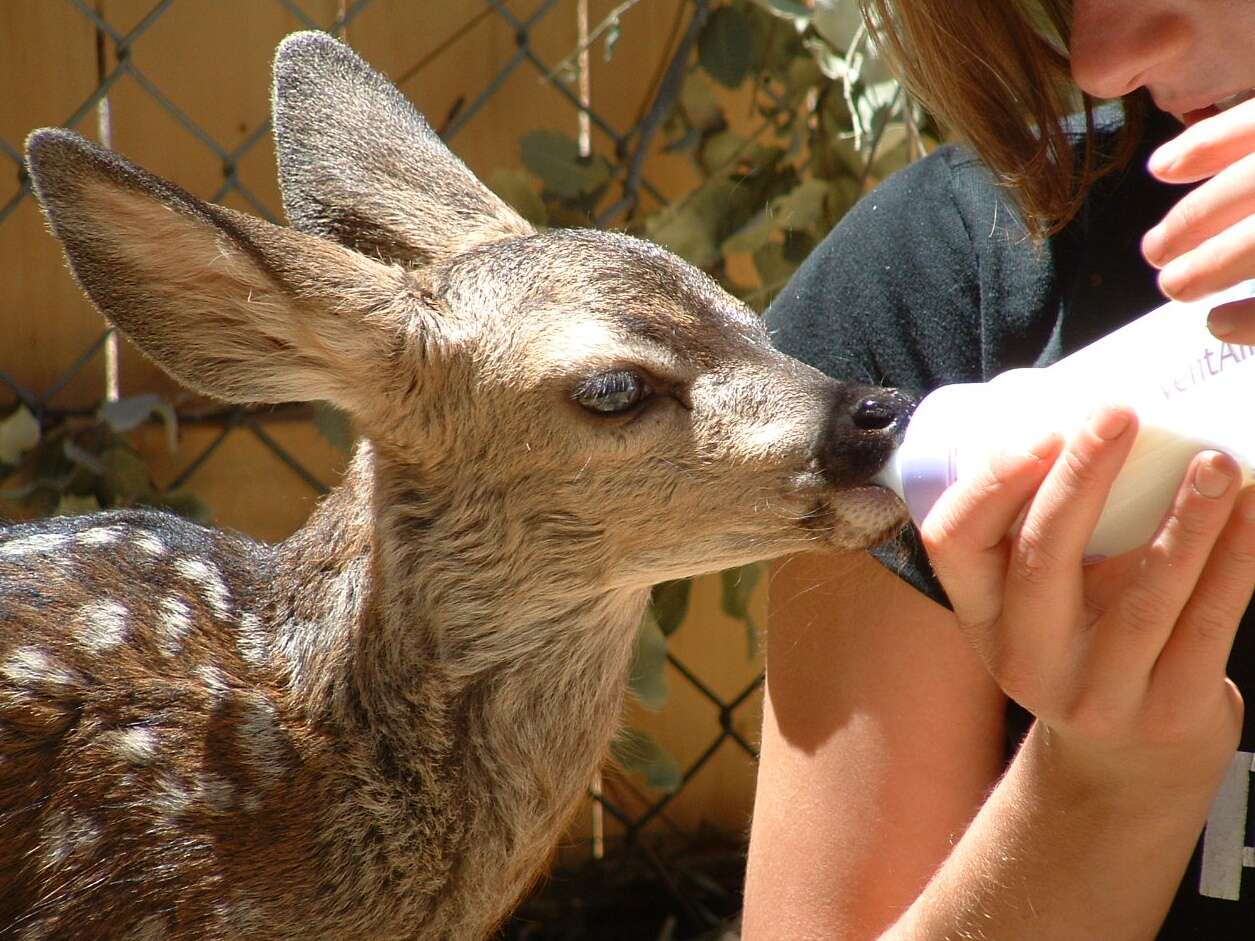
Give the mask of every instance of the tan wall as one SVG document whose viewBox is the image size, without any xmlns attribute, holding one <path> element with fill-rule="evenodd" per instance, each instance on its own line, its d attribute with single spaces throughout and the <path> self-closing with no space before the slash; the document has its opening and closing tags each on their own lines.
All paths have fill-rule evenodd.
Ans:
<svg viewBox="0 0 1255 941">
<path fill-rule="evenodd" d="M 134 43 L 134 65 L 227 151 L 237 148 L 268 116 L 269 61 L 279 38 L 303 24 L 277 0 L 180 0 Z M 30 197 L 0 227 L 0 367 L 35 391 L 47 389 L 100 333 L 101 321 L 72 283 Z M 18 150 L 25 135 L 35 127 L 63 124 L 97 85 L 96 31 L 77 9 L 59 0 L 3 0 L 0 17 L 0 138 Z M 234 432 L 188 484 L 211 505 L 217 523 L 273 541 L 300 525 L 315 499 L 308 488 L 246 432 Z M 131 77 L 125 75 L 109 93 L 114 148 L 203 198 L 213 196 L 223 182 L 222 162 Z M 483 177 L 500 167 L 519 167 L 518 139 L 532 129 L 553 128 L 575 133 L 576 111 L 524 61 L 453 143 L 453 148 Z M 593 107 L 621 132 L 634 124 L 662 58 L 680 0 L 644 0 L 623 18 L 621 39 L 608 65 L 597 48 L 592 57 Z M 461 0 L 378 0 L 347 30 L 350 43 L 378 68 L 401 76 L 485 7 Z M 438 127 L 460 98 L 469 104 L 518 50 L 511 29 L 491 12 L 428 66 L 401 86 Z M 743 627 L 718 613 L 718 581 L 706 580 L 697 587 L 695 612 L 673 640 L 673 650 L 717 693 L 729 699 L 751 682 L 762 665 L 747 656 Z M 666 811 L 667 821 L 689 831 L 704 823 L 735 831 L 745 828 L 752 797 L 753 763 L 728 742 Z M 629 721 L 649 730 L 687 767 L 718 733 L 718 710 L 672 671 L 670 705 L 658 716 L 632 709 Z M 306 423 L 268 424 L 267 428 L 320 479 L 333 483 L 344 460 Z M 167 454 L 156 429 L 139 435 L 159 480 L 170 481 L 217 432 L 209 427 L 183 427 L 178 455 Z M 576 48 L 574 0 L 563 0 L 531 36 L 533 52 L 544 62 L 555 63 Z M 264 207 L 279 215 L 272 150 L 267 138 L 239 162 L 240 180 Z M 183 394 L 131 349 L 122 350 L 122 394 L 155 390 L 178 398 Z M 99 399 L 103 385 L 103 360 L 98 356 L 54 401 L 59 406 L 90 405 Z M 695 179 L 684 158 L 659 156 L 648 162 L 647 176 L 670 195 L 685 191 Z M 130 31 L 153 7 L 153 0 L 102 0 L 103 15 L 120 32 Z M 756 740 L 759 703 L 756 695 L 736 713 L 735 726 L 746 739 Z M 320 24 L 330 24 L 337 10 L 336 0 L 298 0 L 298 5 Z M 18 191 L 16 168 L 0 154 L 0 207 Z M 592 0 L 591 19 L 596 24 L 614 4 L 610 0 Z M 94 109 L 75 128 L 89 137 L 97 136 Z M 515 0 L 508 8 L 524 18 L 540 4 Z M 235 192 L 223 201 L 235 209 L 256 210 Z M 106 42 L 106 72 L 116 65 L 113 44 Z M 573 834 L 587 833 L 590 814 L 582 813 Z M 594 131 L 594 146 L 609 153 L 607 139 Z M 6 390 L 0 389 L 0 410 L 12 403 Z M 760 624 L 764 606 L 761 596 L 755 604 Z"/>
</svg>

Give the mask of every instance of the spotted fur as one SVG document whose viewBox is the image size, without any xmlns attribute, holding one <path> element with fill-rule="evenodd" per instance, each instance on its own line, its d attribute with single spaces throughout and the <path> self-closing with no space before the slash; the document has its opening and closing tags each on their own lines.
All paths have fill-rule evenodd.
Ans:
<svg viewBox="0 0 1255 941">
<path fill-rule="evenodd" d="M 655 247 L 626 236 L 587 231 L 537 232 L 473 178 L 394 88 L 335 40 L 301 33 L 282 44 L 276 62 L 275 123 L 284 199 L 295 228 L 282 228 L 203 202 L 64 131 L 39 131 L 27 142 L 30 177 L 74 273 L 97 306 L 143 351 L 190 387 L 230 401 L 330 400 L 352 414 L 363 436 L 345 479 L 295 535 L 273 547 L 152 511 L 132 510 L 13 526 L 0 532 L 0 937 L 99 939 L 466 939 L 487 936 L 537 875 L 607 749 L 621 710 L 635 633 L 652 583 L 814 546 L 864 548 L 898 526 L 902 507 L 867 481 L 892 447 L 894 428 L 860 428 L 850 415 L 869 390 L 838 384 L 772 350 L 756 317 L 700 273 Z M 626 418 L 596 418 L 571 400 L 591 375 L 627 367 L 647 376 L 655 396 Z"/>
</svg>

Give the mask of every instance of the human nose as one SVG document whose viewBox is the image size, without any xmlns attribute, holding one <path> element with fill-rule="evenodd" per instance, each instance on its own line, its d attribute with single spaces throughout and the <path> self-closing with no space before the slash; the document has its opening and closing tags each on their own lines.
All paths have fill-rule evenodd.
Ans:
<svg viewBox="0 0 1255 941">
<path fill-rule="evenodd" d="M 1118 98 L 1152 81 L 1160 66 L 1174 58 L 1188 44 L 1188 24 L 1183 17 L 1164 9 L 1153 0 L 1078 0 L 1074 3 L 1069 52 L 1073 79 L 1083 91 L 1096 98 Z"/>
</svg>

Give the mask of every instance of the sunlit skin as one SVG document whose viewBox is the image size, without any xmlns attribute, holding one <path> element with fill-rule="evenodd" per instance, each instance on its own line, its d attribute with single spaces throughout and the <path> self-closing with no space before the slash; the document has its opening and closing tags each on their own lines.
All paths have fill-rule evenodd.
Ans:
<svg viewBox="0 0 1255 941">
<path fill-rule="evenodd" d="M 1179 117 L 1184 126 L 1182 133 L 1159 148 L 1149 161 L 1150 172 L 1168 184 L 1196 184 L 1142 241 L 1144 257 L 1160 271 L 1159 286 L 1169 298 L 1192 301 L 1255 276 L 1255 100 L 1247 100 L 1255 87 L 1255 59 L 1249 54 L 1255 39 L 1255 5 L 1245 0 L 1076 0 L 1071 55 L 1073 76 L 1081 88 L 1095 97 L 1114 98 L 1144 87 L 1158 108 Z M 1210 323 L 1215 335 L 1231 342 L 1255 343 L 1255 301 L 1241 301 L 1214 310 Z"/>
<path fill-rule="evenodd" d="M 924 941 L 968 937 L 1053 941 L 1061 938 L 1150 939 L 1158 933 L 1238 742 L 1245 712 L 1240 692 L 1225 675 L 1231 645 L 1255 583 L 1255 492 L 1242 490 L 1235 462 L 1213 451 L 1196 456 L 1159 531 L 1146 547 L 1100 565 L 1083 567 L 1084 548 L 1137 429 L 1133 413 L 1106 406 L 1066 442 L 1056 437 L 996 459 L 984 473 L 946 492 L 922 527 L 924 541 L 954 609 L 941 608 L 869 557 L 807 557 L 779 565 L 773 573 L 762 755 L 749 860 L 743 937 L 751 941 L 820 937 L 852 941 Z M 1152 157 L 1149 171 L 1167 183 L 1197 183 L 1146 237 L 1142 247 L 1168 296 L 1190 300 L 1255 277 L 1255 98 L 1255 0 L 1075 0 L 1071 50 L 1074 79 L 1088 94 L 1111 99 L 1145 87 L 1158 107 L 1182 120 L 1183 130 Z M 1010 765 L 1003 772 L 1000 714 L 1006 696 L 1014 697 L 1038 718 Z M 1255 342 L 1255 301 L 1213 311 L 1212 329 L 1232 342 Z"/>
</svg>

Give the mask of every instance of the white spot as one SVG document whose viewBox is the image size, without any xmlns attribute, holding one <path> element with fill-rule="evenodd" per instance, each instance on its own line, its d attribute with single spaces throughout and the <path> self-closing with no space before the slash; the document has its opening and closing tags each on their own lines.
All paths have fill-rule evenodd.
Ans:
<svg viewBox="0 0 1255 941">
<path fill-rule="evenodd" d="M 193 797 L 180 781 L 167 774 L 160 774 L 154 784 L 154 790 L 151 801 L 152 805 L 158 812 L 168 819 L 181 817 L 187 810 L 192 803 Z"/>
<path fill-rule="evenodd" d="M 79 640 L 92 651 L 100 652 L 113 648 L 123 643 L 126 637 L 126 629 L 129 613 L 126 607 L 116 601 L 97 601 L 81 606 L 76 621 L 79 628 Z"/>
<path fill-rule="evenodd" d="M 219 695 L 228 692 L 228 683 L 226 675 L 217 667 L 212 665 L 202 665 L 195 668 L 193 672 L 208 689 Z"/>
<path fill-rule="evenodd" d="M 141 766 L 150 764 L 156 756 L 158 743 L 156 734 L 151 729 L 141 726 L 136 726 L 119 731 L 114 737 L 116 752 L 123 761 L 129 764 Z"/>
<path fill-rule="evenodd" d="M 82 817 L 72 817 L 64 811 L 59 810 L 53 813 L 43 826 L 41 835 L 44 843 L 44 854 L 46 862 L 56 867 L 74 857 L 87 854 L 99 843 L 101 836 L 99 828 L 91 821 Z"/>
<path fill-rule="evenodd" d="M 203 560 L 183 558 L 176 561 L 173 565 L 179 574 L 201 586 L 211 609 L 218 618 L 225 619 L 230 615 L 230 594 L 220 572 L 213 564 Z"/>
<path fill-rule="evenodd" d="M 170 928 L 169 922 L 164 915 L 151 915 L 144 918 L 133 926 L 129 933 L 125 937 L 127 941 L 161 941 L 168 936 Z"/>
<path fill-rule="evenodd" d="M 164 542 L 159 537 L 154 534 L 146 532 L 142 532 L 133 538 L 135 546 L 146 553 L 153 556 L 159 556 L 165 553 L 167 548 Z"/>
<path fill-rule="evenodd" d="M 243 659 L 252 666 L 259 667 L 263 666 L 269 661 L 270 655 L 269 638 L 259 618 L 252 611 L 241 615 L 239 631 L 237 635 L 237 647 Z"/>
<path fill-rule="evenodd" d="M 0 544 L 0 556 L 11 557 L 19 556 L 30 553 L 47 552 L 59 549 L 69 541 L 69 537 L 63 534 L 51 533 L 41 533 L 21 538 Z"/>
<path fill-rule="evenodd" d="M 167 656 L 173 657 L 181 651 L 183 639 L 192 627 L 192 610 L 182 599 L 170 596 L 162 599 L 159 604 L 160 614 L 158 626 L 160 630 L 158 645 Z"/>
<path fill-rule="evenodd" d="M 73 671 L 56 665 L 44 651 L 34 647 L 23 647 L 15 650 L 0 670 L 0 674 L 15 685 L 34 687 L 71 687 L 79 685 L 80 677 Z"/>
<path fill-rule="evenodd" d="M 81 531 L 75 538 L 79 544 L 85 546 L 102 546 L 111 544 L 119 539 L 123 532 L 119 527 L 109 526 L 101 526 Z"/>
</svg>

